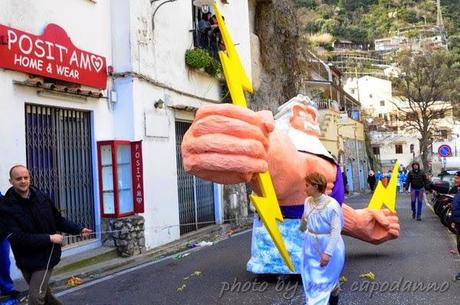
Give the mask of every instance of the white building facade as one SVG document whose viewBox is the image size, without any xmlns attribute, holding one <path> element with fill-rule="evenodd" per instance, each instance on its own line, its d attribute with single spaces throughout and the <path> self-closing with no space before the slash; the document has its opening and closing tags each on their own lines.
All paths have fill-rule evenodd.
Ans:
<svg viewBox="0 0 460 305">
<path fill-rule="evenodd" d="M 393 168 L 395 161 L 398 160 L 402 166 L 407 167 L 415 158 L 419 156 L 419 145 L 417 137 L 401 130 L 401 125 L 397 114 L 398 110 L 396 105 L 401 103 L 393 98 L 392 89 L 392 85 L 390 81 L 370 76 L 366 76 L 359 78 L 352 78 L 347 81 L 344 89 L 360 101 L 363 107 L 364 118 L 370 130 L 369 135 L 372 151 L 383 171 L 387 171 Z"/>
<path fill-rule="evenodd" d="M 65 65 L 70 63 L 59 60 L 59 52 L 65 53 L 65 49 L 56 47 L 58 42 L 63 46 L 63 37 L 41 37 L 50 24 L 56 24 L 66 33 L 75 47 L 94 54 L 110 63 L 111 53 L 110 20 L 110 8 L 109 1 L 99 1 L 97 4 L 89 1 L 18 1 L 11 0 L 2 2 L 0 13 L 0 24 L 2 28 L 2 54 L 0 61 L 3 68 L 7 52 L 19 48 L 14 55 L 18 68 L 0 70 L 0 93 L 2 91 L 0 119 L 1 154 L 0 167 L 0 188 L 3 193 L 10 187 L 8 173 L 10 167 L 16 164 L 25 164 L 32 170 L 33 183 L 48 192 L 51 196 L 60 201 L 57 205 L 65 216 L 92 227 L 96 231 L 100 231 L 99 202 L 97 194 L 98 184 L 96 166 L 95 140 L 103 137 L 115 126 L 115 119 L 106 98 L 99 98 L 99 94 L 106 97 L 106 90 L 68 82 L 59 87 L 61 91 L 47 89 L 58 85 L 55 81 L 35 73 L 24 73 L 20 69 L 32 64 L 27 62 L 25 58 L 39 57 L 41 61 L 47 58 L 54 63 Z M 98 238 L 77 248 L 71 247 L 65 255 L 79 252 L 101 245 Z M 69 94 L 65 92 L 74 89 L 74 85 L 86 93 L 93 91 L 98 93 L 91 97 L 80 94 Z M 11 273 L 14 278 L 20 277 L 17 270 Z M 42 42 L 31 44 L 35 39 L 37 35 Z M 37 69 L 42 71 L 41 62 L 37 61 Z M 79 153 L 73 146 L 77 145 L 82 147 Z M 82 181 L 81 185 L 75 185 L 77 180 Z M 17 62 L 22 55 L 22 62 Z M 66 172 L 59 172 L 65 168 Z"/>
<path fill-rule="evenodd" d="M 112 2 L 113 47 L 114 87 L 120 101 L 116 103 L 120 109 L 118 122 L 127 119 L 131 128 L 115 128 L 115 133 L 106 136 L 127 139 L 143 139 L 145 202 L 145 235 L 147 248 L 155 247 L 179 238 L 181 233 L 181 223 L 221 221 L 222 209 L 218 187 L 185 174 L 180 161 L 180 140 L 193 119 L 195 110 L 204 104 L 221 102 L 220 85 L 218 80 L 198 71 L 193 71 L 186 67 L 184 59 L 185 51 L 193 46 L 194 10 L 191 1 L 180 1 L 168 3 L 161 7 L 154 3 L 152 8 L 148 2 L 117 0 Z M 248 4 L 245 0 L 227 5 L 219 4 L 247 72 L 251 75 L 250 62 L 249 23 Z M 210 202 L 212 210 L 210 218 L 201 219 L 192 217 L 195 202 Z M 155 107 L 155 102 L 164 102 L 165 108 Z M 130 24 L 130 29 L 125 28 L 125 24 Z M 198 198 L 203 192 L 208 194 Z M 209 205 L 201 208 L 209 210 Z M 121 104 L 122 99 L 127 101 Z"/>
<path fill-rule="evenodd" d="M 414 159 L 420 161 L 419 134 L 413 130 L 408 130 L 405 123 L 406 115 L 412 112 L 407 103 L 392 96 L 392 85 L 390 81 L 369 76 L 365 76 L 358 79 L 352 78 L 347 81 L 344 89 L 359 100 L 363 106 L 363 110 L 365 114 L 365 119 L 370 130 L 370 138 L 373 152 L 384 170 L 391 169 L 395 160 L 399 160 L 401 164 L 405 166 L 409 165 Z M 432 145 L 433 155 L 433 164 L 442 162 L 437 149 L 442 145 L 450 147 L 451 156 L 456 156 L 460 154 L 459 150 L 460 124 L 454 118 L 451 109 L 450 103 L 442 102 L 437 102 L 429 109 L 432 111 L 439 111 L 440 115 L 438 119 L 433 119 L 431 125 L 436 127 L 433 130 L 433 135 L 434 141 Z M 436 168 L 441 167 L 436 164 Z"/>
<path fill-rule="evenodd" d="M 347 79 L 344 85 L 344 90 L 351 95 L 361 103 L 363 109 L 364 109 L 374 116 L 381 117 L 389 116 L 390 113 L 397 110 L 396 106 L 393 104 L 394 100 L 392 92 L 392 85 L 390 81 L 370 76 L 365 76 L 360 78 L 351 78 Z"/>
<path fill-rule="evenodd" d="M 411 163 L 419 156 L 420 152 L 418 139 L 414 136 L 402 135 L 396 133 L 386 132 L 370 132 L 369 136 L 371 141 L 372 149 L 374 155 L 378 160 L 383 171 L 387 172 L 393 168 L 395 162 L 399 161 L 401 168 L 410 168 Z"/>
</svg>

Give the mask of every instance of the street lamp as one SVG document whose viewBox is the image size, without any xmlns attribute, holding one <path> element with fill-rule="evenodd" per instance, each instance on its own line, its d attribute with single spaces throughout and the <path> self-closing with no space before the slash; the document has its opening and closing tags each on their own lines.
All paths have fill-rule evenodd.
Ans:
<svg viewBox="0 0 460 305">
<path fill-rule="evenodd" d="M 154 18 L 159 8 L 165 4 L 170 2 L 174 2 L 178 0 L 166 0 L 158 5 L 154 11 L 152 15 L 152 33 L 154 33 L 155 26 L 154 22 Z M 150 0 L 150 3 L 151 5 L 156 2 L 161 1 L 159 0 Z"/>
<path fill-rule="evenodd" d="M 193 3 L 193 5 L 199 7 L 212 5 L 214 2 L 214 0 L 194 0 Z"/>
</svg>

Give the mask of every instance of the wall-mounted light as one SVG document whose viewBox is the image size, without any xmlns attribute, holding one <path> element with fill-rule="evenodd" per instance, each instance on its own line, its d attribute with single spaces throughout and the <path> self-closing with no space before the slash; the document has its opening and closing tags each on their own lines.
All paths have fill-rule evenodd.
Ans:
<svg viewBox="0 0 460 305">
<path fill-rule="evenodd" d="M 163 109 L 165 105 L 165 103 L 162 99 L 158 99 L 160 100 L 157 100 L 154 104 L 155 109 Z"/>
<path fill-rule="evenodd" d="M 193 5 L 197 7 L 210 6 L 214 3 L 214 0 L 194 0 L 193 3 Z"/>
</svg>

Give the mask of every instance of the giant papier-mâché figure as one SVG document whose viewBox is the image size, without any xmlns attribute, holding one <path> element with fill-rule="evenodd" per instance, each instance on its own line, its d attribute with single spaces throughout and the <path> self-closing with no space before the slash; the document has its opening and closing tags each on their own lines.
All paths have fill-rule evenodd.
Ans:
<svg viewBox="0 0 460 305">
<path fill-rule="evenodd" d="M 398 237 L 400 229 L 398 217 L 388 210 L 354 209 L 344 203 L 344 189 L 341 169 L 319 140 L 318 112 L 313 103 L 306 97 L 300 95 L 279 107 L 275 117 L 268 111 L 255 112 L 248 109 L 228 104 L 221 104 L 202 107 L 197 112 L 193 124 L 184 136 L 182 147 L 183 163 L 186 171 L 201 178 L 223 184 L 249 183 L 255 194 L 260 191 L 256 175 L 269 170 L 284 219 L 284 222 L 278 224 L 288 252 L 297 273 L 301 262 L 302 234 L 298 229 L 306 197 L 305 188 L 305 175 L 315 171 L 324 174 L 328 182 L 326 193 L 333 197 L 341 204 L 344 217 L 343 234 L 374 244 L 379 244 Z M 252 237 L 251 257 L 247 265 L 247 270 L 256 273 L 291 273 L 288 269 L 258 216 L 255 216 Z"/>
</svg>

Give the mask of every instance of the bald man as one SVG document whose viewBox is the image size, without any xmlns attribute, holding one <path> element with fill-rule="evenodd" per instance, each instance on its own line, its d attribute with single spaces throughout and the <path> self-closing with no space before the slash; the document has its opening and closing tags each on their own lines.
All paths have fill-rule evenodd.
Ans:
<svg viewBox="0 0 460 305">
<path fill-rule="evenodd" d="M 64 218 L 56 208 L 50 198 L 36 188 L 31 186 L 29 169 L 22 165 L 16 165 L 11 168 L 9 174 L 12 187 L 6 192 L 4 200 L 0 207 L 1 234 L 10 242 L 17 265 L 29 286 L 29 305 L 58 305 L 63 304 L 53 296 L 48 286 L 49 279 L 53 269 L 60 261 L 63 238 L 60 232 L 88 237 L 93 231 L 80 226 Z"/>
</svg>

